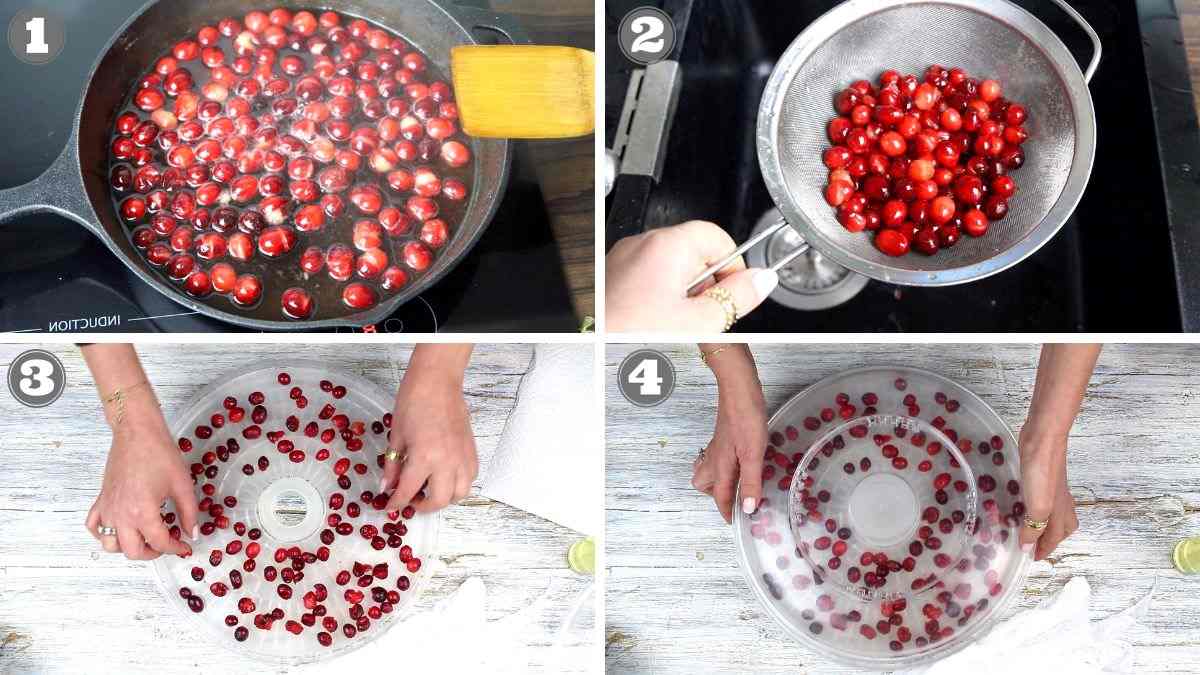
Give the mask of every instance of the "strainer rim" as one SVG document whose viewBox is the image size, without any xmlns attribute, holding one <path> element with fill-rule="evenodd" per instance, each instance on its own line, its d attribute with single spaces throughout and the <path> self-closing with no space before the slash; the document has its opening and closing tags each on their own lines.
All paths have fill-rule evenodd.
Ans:
<svg viewBox="0 0 1200 675">
<path fill-rule="evenodd" d="M 772 199 L 789 224 L 816 249 L 848 269 L 879 281 L 912 286 L 949 286 L 982 279 L 1012 267 L 1040 249 L 1063 227 L 1078 205 L 1089 181 L 1095 155 L 1097 133 L 1094 106 L 1088 84 L 1078 63 L 1057 34 L 1031 13 L 1007 0 L 847 0 L 820 17 L 799 34 L 787 48 L 773 70 L 760 101 L 756 133 L 756 143 L 761 173 Z M 899 269 L 854 255 L 816 229 L 797 207 L 784 178 L 778 151 L 779 120 L 786 93 L 800 69 L 811 55 L 838 31 L 869 16 L 899 7 L 921 4 L 951 5 L 975 11 L 1002 22 L 1019 32 L 1042 52 L 1065 86 L 1074 118 L 1075 150 L 1067 178 L 1057 199 L 1038 224 L 1002 251 L 980 262 L 933 271 Z"/>
</svg>

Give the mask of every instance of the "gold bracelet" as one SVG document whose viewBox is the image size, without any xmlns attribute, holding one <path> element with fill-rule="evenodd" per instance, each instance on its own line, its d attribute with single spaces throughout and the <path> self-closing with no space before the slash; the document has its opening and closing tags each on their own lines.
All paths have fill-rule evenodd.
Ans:
<svg viewBox="0 0 1200 675">
<path fill-rule="evenodd" d="M 115 414 L 114 425 L 118 425 L 123 422 L 126 412 L 125 403 L 128 392 L 142 386 L 151 386 L 148 381 L 144 380 L 127 387 L 119 388 L 109 395 L 102 398 L 102 404 L 117 403 L 117 410 Z M 161 405 L 155 397 L 155 404 L 161 406 Z"/>
<path fill-rule="evenodd" d="M 702 361 L 705 365 L 709 365 L 709 358 L 710 358 L 728 349 L 728 346 L 722 346 L 707 352 L 701 349 L 700 352 L 700 356 Z"/>
</svg>

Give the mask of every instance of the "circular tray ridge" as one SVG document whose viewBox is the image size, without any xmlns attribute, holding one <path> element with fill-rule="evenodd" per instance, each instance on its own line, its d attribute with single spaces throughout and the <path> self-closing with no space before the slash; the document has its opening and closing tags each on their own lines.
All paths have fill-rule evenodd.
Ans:
<svg viewBox="0 0 1200 675">
<path fill-rule="evenodd" d="M 734 539 L 740 562 L 755 596 L 788 634 L 823 656 L 865 668 L 894 669 L 932 662 L 967 645 L 994 624 L 1024 582 L 1029 560 L 1019 549 L 1019 527 L 1024 510 L 1019 483 L 1019 461 L 1015 437 L 991 407 L 965 387 L 930 371 L 900 365 L 851 369 L 823 379 L 794 396 L 772 416 L 764 473 L 764 498 L 755 514 L 735 513 Z M 887 500 L 900 513 L 870 513 L 880 493 L 888 490 Z M 924 514 L 931 505 L 938 511 L 931 523 Z M 870 585 L 865 583 L 867 571 L 875 573 Z M 931 549 L 929 536 L 941 540 Z M 864 473 L 861 459 L 871 462 Z"/>
</svg>

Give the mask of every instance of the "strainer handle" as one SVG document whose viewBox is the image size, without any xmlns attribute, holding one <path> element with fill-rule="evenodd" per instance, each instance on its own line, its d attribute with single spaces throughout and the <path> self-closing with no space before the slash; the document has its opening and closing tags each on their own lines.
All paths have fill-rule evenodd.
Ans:
<svg viewBox="0 0 1200 675">
<path fill-rule="evenodd" d="M 742 255 L 746 251 L 784 227 L 788 226 L 787 220 L 781 218 L 774 223 L 741 245 L 733 252 L 717 263 L 709 267 L 689 284 L 687 288 L 687 294 L 691 295 L 693 290 L 714 274 L 727 266 Z M 807 244 L 803 245 L 807 249 Z"/>
<path fill-rule="evenodd" d="M 784 267 L 800 256 L 805 254 L 811 249 L 811 245 L 807 242 L 803 242 L 794 249 L 770 267 L 771 270 L 777 272 Z"/>
<path fill-rule="evenodd" d="M 1086 20 L 1072 7 L 1064 0 L 1052 0 L 1057 5 L 1075 21 L 1076 21 L 1088 36 L 1093 44 L 1093 55 L 1084 73 L 1085 82 L 1089 83 L 1098 67 L 1102 54 L 1102 44 L 1098 35 Z"/>
</svg>

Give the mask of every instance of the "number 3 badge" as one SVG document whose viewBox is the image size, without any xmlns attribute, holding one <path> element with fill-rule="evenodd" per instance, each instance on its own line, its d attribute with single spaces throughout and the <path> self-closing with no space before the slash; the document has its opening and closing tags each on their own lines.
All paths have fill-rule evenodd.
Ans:
<svg viewBox="0 0 1200 675">
<path fill-rule="evenodd" d="M 65 370 L 61 361 L 54 355 L 44 350 L 35 349 L 21 353 L 9 366 L 7 381 L 11 395 L 19 402 L 27 407 L 36 408 L 46 407 L 58 399 L 66 387 Z"/>
</svg>

